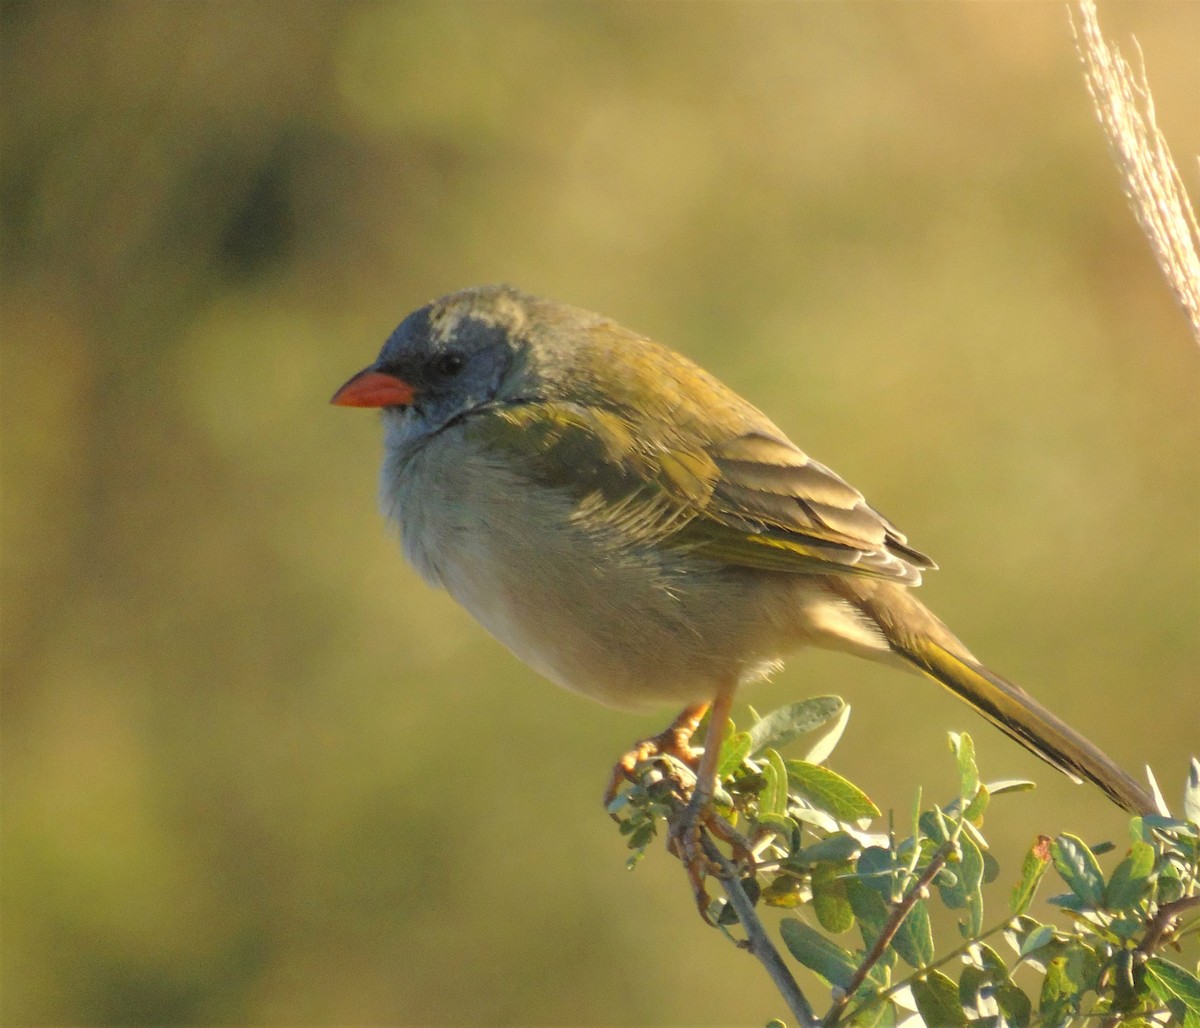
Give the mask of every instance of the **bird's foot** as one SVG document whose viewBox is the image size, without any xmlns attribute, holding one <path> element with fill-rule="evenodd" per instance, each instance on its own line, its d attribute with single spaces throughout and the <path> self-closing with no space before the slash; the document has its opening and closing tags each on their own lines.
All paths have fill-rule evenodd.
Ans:
<svg viewBox="0 0 1200 1028">
<path fill-rule="evenodd" d="M 710 704 L 696 704 L 684 709 L 665 731 L 634 746 L 614 767 L 604 799 L 611 816 L 625 827 L 633 827 L 627 810 L 622 812 L 616 796 L 626 780 L 635 785 L 623 798 L 633 795 L 642 822 L 633 835 L 652 830 L 655 818 L 666 816 L 668 833 L 667 849 L 683 863 L 700 913 L 705 922 L 713 925 L 712 902 L 704 886 L 706 876 L 725 878 L 754 871 L 756 863 L 749 843 L 714 809 L 713 798 L 718 786 L 718 760 L 733 694 L 732 687 L 717 693 L 702 755 L 689 744 Z M 655 802 L 646 805 L 648 780 Z M 727 845 L 731 856 L 725 857 L 717 844 Z"/>
<path fill-rule="evenodd" d="M 705 887 L 705 878 L 709 876 L 724 878 L 730 874 L 730 863 L 738 874 L 754 874 L 756 863 L 750 844 L 730 823 L 713 809 L 711 798 L 705 798 L 697 794 L 669 822 L 668 850 L 680 860 L 689 879 L 700 916 L 709 924 L 715 926 L 716 922 L 712 915 L 712 901 Z M 716 844 L 706 836 L 706 832 L 731 848 L 731 860 L 722 865 L 710 856 Z"/>
<path fill-rule="evenodd" d="M 687 707 L 663 732 L 639 742 L 620 758 L 614 767 L 604 795 L 604 806 L 609 809 L 623 782 L 635 780 L 638 765 L 657 758 L 671 758 L 690 770 L 694 774 L 701 755 L 691 747 L 690 741 L 707 707 L 707 703 Z M 682 788 L 686 787 L 678 775 L 679 767 L 668 767 L 668 776 L 679 783 Z M 689 784 L 685 789 L 689 794 L 691 790 Z"/>
</svg>

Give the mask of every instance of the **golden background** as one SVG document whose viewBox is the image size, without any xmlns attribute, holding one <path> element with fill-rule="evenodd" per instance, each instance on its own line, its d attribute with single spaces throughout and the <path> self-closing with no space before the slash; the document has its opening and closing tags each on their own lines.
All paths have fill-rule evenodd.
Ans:
<svg viewBox="0 0 1200 1028">
<path fill-rule="evenodd" d="M 673 712 L 640 717 L 600 708 L 541 682 L 405 567 L 375 508 L 378 419 L 326 405 L 410 308 L 464 285 L 501 280 L 603 312 L 691 354 L 768 412 L 802 447 L 843 474 L 942 565 L 922 595 L 994 669 L 1019 681 L 1133 770 L 1150 760 L 1176 806 L 1199 726 L 1200 482 L 1197 352 L 1133 221 L 1089 104 L 1062 4 L 7 3 L 0 4 L 3 492 L 3 1016 L 5 1023 L 524 1024 L 762 1023 L 784 1009 L 757 965 L 699 922 L 681 872 L 657 848 L 635 873 L 598 800 L 613 758 Z M 994 803 L 989 832 L 1005 869 L 986 920 L 996 918 L 1034 832 L 1122 838 L 1124 818 L 1095 791 L 1070 785 L 928 683 L 844 658 L 805 655 L 748 698 L 761 712 L 805 695 L 837 691 L 855 706 L 846 739 L 830 761 L 887 809 L 954 790 L 946 730 L 972 731 L 986 777 L 1033 776 L 1040 790 Z M 1200 141 L 1200 4 L 1101 5 L 1101 24 L 1131 57 L 1139 39 L 1163 128 L 1192 187 Z"/>
</svg>

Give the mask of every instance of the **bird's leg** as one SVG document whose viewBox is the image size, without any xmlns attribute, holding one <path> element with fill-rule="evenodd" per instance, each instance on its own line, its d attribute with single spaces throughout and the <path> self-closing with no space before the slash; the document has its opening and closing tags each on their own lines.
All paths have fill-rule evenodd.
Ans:
<svg viewBox="0 0 1200 1028">
<path fill-rule="evenodd" d="M 671 824 L 669 847 L 682 862 L 690 880 L 700 914 L 707 922 L 712 923 L 709 913 L 710 899 L 704 887 L 704 877 L 708 874 L 719 874 L 721 869 L 712 863 L 704 853 L 701 834 L 706 826 L 721 840 L 732 846 L 736 860 L 754 863 L 748 844 L 728 823 L 713 811 L 712 803 L 716 788 L 718 763 L 726 725 L 733 701 L 735 686 L 731 685 L 719 690 L 711 705 L 703 755 L 696 772 L 696 782 L 688 805 Z"/>
<path fill-rule="evenodd" d="M 718 761 L 725 731 L 734 698 L 734 686 L 720 688 L 711 705 L 709 722 L 705 736 L 704 752 L 696 771 L 697 779 L 690 805 L 699 812 L 710 805 L 716 790 Z"/>
<path fill-rule="evenodd" d="M 626 753 L 615 765 L 604 795 L 604 803 L 607 808 L 615 798 L 623 780 L 632 780 L 636 765 L 657 756 L 672 756 L 688 767 L 694 767 L 699 755 L 690 747 L 690 741 L 709 706 L 708 702 L 691 705 L 685 708 L 664 731 L 655 736 L 642 740 Z"/>
<path fill-rule="evenodd" d="M 711 901 L 704 887 L 704 876 L 722 874 L 722 870 L 704 854 L 702 832 L 706 828 L 718 839 L 731 847 L 735 862 L 754 868 L 754 859 L 748 843 L 727 821 L 716 814 L 712 807 L 721 747 L 736 686 L 732 684 L 719 690 L 712 703 L 694 704 L 684 709 L 664 731 L 637 744 L 614 767 L 604 799 L 606 807 L 611 806 L 623 780 L 634 780 L 637 765 L 660 756 L 670 756 L 695 772 L 695 783 L 683 781 L 677 771 L 666 768 L 677 794 L 688 801 L 669 821 L 668 849 L 681 860 L 692 886 L 699 912 L 706 921 L 713 923 L 708 911 Z M 706 712 L 710 714 L 702 755 L 691 748 L 691 740 Z M 611 812 L 614 819 L 621 820 L 616 812 Z"/>
</svg>

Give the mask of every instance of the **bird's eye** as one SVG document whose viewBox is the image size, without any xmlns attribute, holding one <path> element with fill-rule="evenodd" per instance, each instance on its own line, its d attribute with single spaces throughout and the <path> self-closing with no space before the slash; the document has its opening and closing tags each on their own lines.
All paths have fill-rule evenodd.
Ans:
<svg viewBox="0 0 1200 1028">
<path fill-rule="evenodd" d="M 463 368 L 466 362 L 462 355 L 452 352 L 444 352 L 435 359 L 434 368 L 438 376 L 449 377 L 457 375 Z"/>
</svg>

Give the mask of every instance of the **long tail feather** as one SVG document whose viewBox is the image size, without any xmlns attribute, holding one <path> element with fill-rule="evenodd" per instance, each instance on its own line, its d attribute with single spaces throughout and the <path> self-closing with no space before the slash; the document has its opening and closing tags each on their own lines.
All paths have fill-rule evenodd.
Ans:
<svg viewBox="0 0 1200 1028">
<path fill-rule="evenodd" d="M 917 668 L 973 707 L 999 728 L 1039 757 L 1077 781 L 1084 779 L 1093 783 L 1122 808 L 1133 814 L 1157 814 L 1157 807 L 1148 792 L 1098 748 L 1021 689 L 974 661 L 956 655 L 932 639 L 916 638 L 892 646 Z"/>
</svg>

